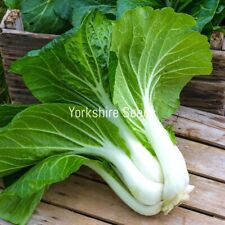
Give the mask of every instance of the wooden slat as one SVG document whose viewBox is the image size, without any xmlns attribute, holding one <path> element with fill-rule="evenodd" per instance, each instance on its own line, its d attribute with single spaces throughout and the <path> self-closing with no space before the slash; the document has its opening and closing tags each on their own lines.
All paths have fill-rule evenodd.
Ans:
<svg viewBox="0 0 225 225">
<path fill-rule="evenodd" d="M 179 136 L 198 141 L 209 144 L 210 145 L 219 147 L 225 149 L 225 117 L 189 108 L 185 107 L 181 107 L 176 114 L 165 122 L 165 124 L 174 124 L 174 129 L 175 133 Z"/>
<path fill-rule="evenodd" d="M 225 151 L 221 149 L 192 141 L 181 138 L 177 138 L 179 148 L 181 151 L 186 161 L 188 168 L 191 173 L 206 177 L 215 180 L 223 182 L 225 182 Z"/>
<path fill-rule="evenodd" d="M 29 225 L 105 225 L 110 224 L 98 220 L 96 219 L 81 215 L 77 213 L 61 208 L 51 205 L 43 203 L 41 203 L 37 209 L 32 217 L 32 218 L 28 224 Z M 6 222 L 2 220 L 0 220 L 0 225 L 10 225 L 11 223 Z"/>
<path fill-rule="evenodd" d="M 225 129 L 225 118 L 214 114 L 201 111 L 186 107 L 180 107 L 178 111 L 174 114 L 180 117 L 186 118 L 190 120 L 195 121 L 208 126 L 211 128 L 212 127 L 218 128 Z"/>
<path fill-rule="evenodd" d="M 213 66 L 214 68 L 213 75 L 221 79 L 225 80 L 225 51 L 221 51 L 215 50 L 213 52 Z"/>
<path fill-rule="evenodd" d="M 187 203 L 183 204 L 189 208 L 212 215 L 216 216 L 221 217 L 225 220 L 225 184 L 200 177 L 193 175 L 191 175 L 191 182 L 195 187 L 194 191 L 192 192 L 190 201 L 186 202 Z"/>
<path fill-rule="evenodd" d="M 98 220 L 96 219 L 81 215 L 77 213 L 69 211 L 69 210 L 41 203 L 37 210 L 36 211 L 28 225 L 40 224 L 49 225 L 76 225 L 105 225 L 110 224 Z"/>
<path fill-rule="evenodd" d="M 188 225 L 205 224 L 214 225 L 225 224 L 224 221 L 188 210 L 180 208 L 173 210 L 172 213 L 165 217 L 165 216 L 161 214 L 153 217 L 148 217 L 142 216 L 132 211 L 124 204 L 121 201 L 110 189 L 107 185 L 90 180 L 85 178 L 72 176 L 70 179 L 63 183 L 53 186 L 44 198 L 45 201 L 54 204 L 61 205 L 70 209 L 116 223 L 131 225 L 143 224 L 166 225 L 179 225 L 183 224 Z M 213 203 L 207 198 L 203 200 L 202 198 L 207 195 L 208 192 L 207 185 L 204 189 L 205 194 L 198 193 L 199 197 L 195 192 L 193 195 L 196 199 L 187 205 L 190 207 L 195 207 L 202 211 L 208 211 L 208 209 L 212 209 L 217 214 L 225 214 L 218 209 L 212 207 L 217 207 L 221 202 L 221 210 L 224 204 L 221 198 L 221 191 L 214 182 L 210 186 L 210 192 L 212 187 L 214 190 L 214 196 L 212 200 L 218 203 Z M 205 178 L 203 183 L 200 177 L 200 184 L 196 184 L 194 179 L 193 182 L 196 186 L 196 192 L 200 185 L 206 185 Z M 197 205 L 197 200 L 203 201 Z M 201 209 L 199 209 L 199 204 L 201 204 Z M 218 192 L 218 191 L 220 191 L 220 196 Z"/>
<path fill-rule="evenodd" d="M 182 92 L 181 97 L 181 104 L 188 107 L 192 107 L 201 110 L 206 111 L 224 116 L 225 108 L 225 81 L 223 80 L 217 80 L 213 79 L 207 80 L 193 79 L 193 80 L 189 82 Z"/>
</svg>

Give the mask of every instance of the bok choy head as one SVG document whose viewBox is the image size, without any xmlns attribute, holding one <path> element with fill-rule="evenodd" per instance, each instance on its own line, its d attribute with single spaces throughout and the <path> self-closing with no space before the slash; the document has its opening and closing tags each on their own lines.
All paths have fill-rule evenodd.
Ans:
<svg viewBox="0 0 225 225">
<path fill-rule="evenodd" d="M 171 8 L 155 10 L 149 7 L 143 7 L 128 11 L 116 22 L 109 21 L 101 13 L 92 13 L 87 17 L 78 31 L 71 32 L 55 40 L 41 50 L 31 52 L 12 66 L 12 71 L 21 75 L 26 84 L 32 92 L 42 103 L 28 108 L 15 111 L 15 116 L 9 124 L 0 130 L 0 177 L 12 175 L 27 167 L 31 168 L 3 192 L 0 196 L 6 202 L 12 199 L 19 202 L 24 209 L 31 200 L 34 209 L 44 191 L 50 184 L 58 182 L 66 178 L 69 174 L 78 170 L 81 165 L 86 165 L 99 173 L 124 202 L 137 212 L 144 215 L 154 215 L 161 211 L 168 213 L 174 206 L 187 199 L 193 187 L 189 185 L 189 178 L 185 162 L 179 150 L 162 124 L 163 120 L 169 117 L 179 107 L 179 96 L 182 89 L 194 75 L 209 75 L 212 69 L 208 39 L 192 29 L 195 25 L 195 20 L 189 15 L 175 13 Z M 22 224 L 28 219 L 32 212 L 24 210 L 24 215 L 17 215 L 12 203 L 6 210 L 0 206 L 0 216 L 4 219 Z"/>
</svg>

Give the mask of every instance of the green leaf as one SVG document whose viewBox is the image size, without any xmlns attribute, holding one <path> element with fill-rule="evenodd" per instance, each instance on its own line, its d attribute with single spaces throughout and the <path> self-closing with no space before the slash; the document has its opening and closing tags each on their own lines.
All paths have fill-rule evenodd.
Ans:
<svg viewBox="0 0 225 225">
<path fill-rule="evenodd" d="M 55 6 L 54 8 L 56 15 L 63 19 L 63 20 L 68 21 L 71 23 L 71 19 L 73 11 L 72 5 L 74 1 L 75 0 L 55 0 Z"/>
<path fill-rule="evenodd" d="M 116 53 L 118 60 L 118 65 L 115 76 L 114 93 L 114 102 L 124 114 L 124 109 L 128 108 L 130 111 L 135 112 L 141 111 L 143 116 L 150 106 L 153 106 L 160 120 L 167 118 L 176 110 L 179 105 L 179 96 L 182 89 L 194 75 L 208 75 L 212 71 L 211 56 L 209 49 L 209 45 L 206 37 L 201 35 L 197 32 L 191 30 L 195 25 L 194 19 L 188 15 L 175 13 L 171 8 L 167 8 L 154 11 L 152 8 L 147 7 L 140 8 L 127 12 L 113 27 L 112 50 Z M 135 132 L 143 136 L 145 133 L 142 128 L 142 119 L 140 115 L 135 117 L 126 117 L 127 122 L 132 126 Z"/>
<path fill-rule="evenodd" d="M 19 9 L 20 8 L 22 4 L 25 0 L 4 0 L 4 2 L 8 8 L 15 9 Z"/>
<path fill-rule="evenodd" d="M 199 31 L 203 31 L 202 30 L 205 26 L 208 23 L 212 20 L 215 14 L 219 4 L 220 0 L 201 0 L 199 1 L 194 1 L 187 6 L 183 11 L 184 12 L 189 14 L 193 16 L 197 21 L 197 25 L 196 29 Z"/>
<path fill-rule="evenodd" d="M 166 6 L 164 2 L 163 1 L 155 0 L 117 0 L 117 17 L 119 18 L 128 10 L 135 8 L 139 6 L 149 6 L 155 8 L 162 8 Z"/>
<path fill-rule="evenodd" d="M 90 155 L 96 155 L 99 148 L 105 149 L 104 146 L 110 143 L 124 151 L 129 152 L 126 147 L 123 140 L 120 136 L 118 127 L 112 124 L 108 119 L 101 116 L 96 116 L 95 112 L 90 111 L 86 113 L 86 108 L 74 105 L 60 104 L 44 104 L 30 107 L 15 116 L 14 120 L 7 126 L 7 129 L 0 130 L 0 177 L 3 177 L 12 174 L 21 169 L 35 164 L 45 158 L 56 154 L 72 152 L 75 154 Z M 72 116 L 70 109 L 74 108 Z"/>
<path fill-rule="evenodd" d="M 183 12 L 187 6 L 188 6 L 194 2 L 194 0 L 171 0 L 171 7 L 177 12 Z"/>
<path fill-rule="evenodd" d="M 43 195 L 45 190 L 40 191 L 40 192 L 24 198 L 17 197 L 15 194 L 0 193 L 0 218 L 4 219 L 6 221 L 10 222 L 14 224 L 22 225 L 26 225 L 40 201 Z"/>
<path fill-rule="evenodd" d="M 218 7 L 218 5 L 220 1 L 218 0 L 202 0 L 198 1 L 188 0 L 176 0 L 166 1 L 144 0 L 130 0 L 132 1 L 124 0 L 118 0 L 117 10 L 117 14 L 120 18 L 122 14 L 128 10 L 140 6 L 149 6 L 155 8 L 153 9 L 157 9 L 165 7 L 171 7 L 177 12 L 183 12 L 191 15 L 196 18 L 197 22 L 196 30 L 201 31 L 205 26 L 208 23 L 212 20 L 215 14 Z"/>
<path fill-rule="evenodd" d="M 6 220 L 17 224 L 24 225 L 27 223 L 37 205 L 41 199 L 42 195 L 49 185 L 65 180 L 71 174 L 79 170 L 80 166 L 89 160 L 88 159 L 77 155 L 69 154 L 60 154 L 48 158 L 39 163 L 31 169 L 21 177 L 13 184 L 3 191 L 0 195 L 0 217 Z"/>
<path fill-rule="evenodd" d="M 169 135 L 172 142 L 176 145 L 177 143 L 176 137 L 174 132 L 173 129 L 173 125 L 169 125 L 164 128 L 167 130 L 167 131 Z"/>
<path fill-rule="evenodd" d="M 130 9 L 140 6 L 149 6 L 155 9 L 166 7 L 172 7 L 177 12 L 182 12 L 187 13 L 195 17 L 197 21 L 197 25 L 196 29 L 200 31 L 215 17 L 217 21 L 224 17 L 222 13 L 220 13 L 215 16 L 216 12 L 221 11 L 224 6 L 224 2 L 219 0 L 202 0 L 198 1 L 190 0 L 117 0 L 119 1 L 113 0 L 110 1 L 106 0 L 56 0 L 52 1 L 44 0 L 5 0 L 5 2 L 9 8 L 19 8 L 22 12 L 26 30 L 34 32 L 51 33 L 56 33 L 54 34 L 62 33 L 70 29 L 72 24 L 77 29 L 81 25 L 83 20 L 90 12 L 97 11 L 101 12 L 110 18 L 113 19 L 121 17 L 123 13 Z"/>
<path fill-rule="evenodd" d="M 2 178 L 3 180 L 4 187 L 6 188 L 13 184 L 15 182 L 31 168 L 32 167 L 27 167 L 25 168 L 24 168 L 20 170 L 13 174 L 11 174 L 8 176 L 6 176 Z"/>
<path fill-rule="evenodd" d="M 104 14 L 105 15 L 107 15 L 112 18 L 115 18 L 116 10 L 116 0 L 111 1 L 105 0 L 77 0 L 75 1 L 71 1 L 71 7 L 72 7 L 74 12 L 72 14 L 72 23 L 75 28 L 79 27 L 81 24 L 84 18 L 90 13 L 94 11 L 98 11 Z"/>
<path fill-rule="evenodd" d="M 63 19 L 56 15 L 55 10 L 56 7 L 61 8 L 62 12 L 65 7 L 66 9 L 66 4 L 68 4 L 64 1 L 54 0 L 22 0 L 18 1 L 12 0 L 5 0 L 6 5 L 10 8 L 17 8 L 21 10 L 24 25 L 26 31 L 34 32 L 39 33 L 48 33 L 59 34 L 63 33 L 71 28 L 71 26 L 69 22 Z"/>
<path fill-rule="evenodd" d="M 63 154 L 55 155 L 45 159 L 33 167 L 19 179 L 13 184 L 6 189 L 2 194 L 11 195 L 15 195 L 21 198 L 25 198 L 39 192 L 44 189 L 45 189 L 50 185 L 65 180 L 71 174 L 77 171 L 88 159 L 78 155 L 65 153 L 67 154 Z"/>
<path fill-rule="evenodd" d="M 39 51 L 33 51 L 23 58 L 14 63 L 11 70 L 18 74 L 22 74 L 25 82 L 36 98 L 43 102 L 65 102 L 79 104 L 91 107 L 97 107 L 102 104 L 101 97 L 102 93 L 109 92 L 108 81 L 108 75 L 109 53 L 111 37 L 111 23 L 100 14 L 93 13 L 87 18 L 79 31 L 65 35 L 51 43 Z"/>
<path fill-rule="evenodd" d="M 15 116 L 17 114 L 23 110 L 27 108 L 27 106 L 23 105 L 0 105 L 0 128 L 6 126 L 7 124 L 11 122 L 11 121 Z"/>
<path fill-rule="evenodd" d="M 216 14 L 213 19 L 212 22 L 212 26 L 214 27 L 218 27 L 223 25 L 222 23 L 225 18 L 225 2 L 224 0 L 220 0 L 220 2 L 216 12 Z"/>
</svg>

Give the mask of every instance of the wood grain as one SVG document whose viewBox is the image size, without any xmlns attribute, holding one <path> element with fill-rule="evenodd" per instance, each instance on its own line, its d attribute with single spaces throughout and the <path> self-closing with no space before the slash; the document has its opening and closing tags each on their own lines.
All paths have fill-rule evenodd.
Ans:
<svg viewBox="0 0 225 225">
<path fill-rule="evenodd" d="M 177 138 L 178 144 L 178 146 L 182 153 L 186 161 L 188 168 L 189 172 L 198 175 L 211 179 L 216 180 L 221 182 L 225 182 L 225 151 L 221 149 L 192 141 L 181 138 Z"/>
<path fill-rule="evenodd" d="M 215 50 L 213 52 L 213 71 L 212 75 L 216 78 L 218 78 L 224 80 L 225 80 L 225 51 L 221 51 Z M 210 77 L 209 75 L 208 77 Z"/>
<path fill-rule="evenodd" d="M 224 115 L 225 109 L 225 80 L 217 80 L 213 79 L 209 80 L 203 80 L 193 79 L 193 80 L 189 82 L 182 92 L 181 97 L 181 104 L 185 106 L 192 107 L 201 110 L 221 115 Z"/>
<path fill-rule="evenodd" d="M 183 107 L 181 106 L 174 115 L 180 117 L 188 119 L 192 121 L 198 122 L 201 124 L 203 124 L 208 126 L 211 128 L 213 127 L 218 128 L 225 129 L 225 118 L 222 116 L 217 115 L 210 113 L 204 112 L 199 110 L 191 109 L 193 108 Z"/>
<path fill-rule="evenodd" d="M 200 177 L 193 175 L 191 175 L 191 182 L 195 187 L 195 188 L 191 195 L 190 201 L 186 202 L 184 205 L 190 209 L 194 209 L 200 212 L 203 212 L 207 214 L 220 217 L 224 219 L 225 219 L 225 184 Z"/>
<path fill-rule="evenodd" d="M 201 142 L 214 146 L 219 147 L 225 149 L 225 117 L 216 115 L 214 114 L 201 111 L 185 107 L 181 107 L 171 118 L 165 121 L 165 124 L 173 124 L 173 128 L 176 134 L 176 135 L 187 138 L 193 140 Z"/>
</svg>

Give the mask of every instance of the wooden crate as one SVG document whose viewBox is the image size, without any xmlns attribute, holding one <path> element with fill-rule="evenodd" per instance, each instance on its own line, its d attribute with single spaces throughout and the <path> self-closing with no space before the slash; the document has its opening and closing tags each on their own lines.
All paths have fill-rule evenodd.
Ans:
<svg viewBox="0 0 225 225">
<path fill-rule="evenodd" d="M 21 22 L 19 12 L 17 11 L 8 11 L 5 16 L 1 24 L 2 28 L 0 36 L 0 48 L 4 64 L 5 74 L 8 85 L 11 98 L 14 103 L 32 103 L 37 101 L 30 93 L 25 86 L 20 77 L 10 73 L 9 68 L 12 62 L 25 55 L 28 51 L 40 48 L 56 37 L 56 35 L 42 34 L 37 34 L 23 31 L 23 26 Z M 225 51 L 224 36 L 216 33 L 213 37 L 211 44 L 215 50 L 213 50 L 213 60 L 214 70 L 212 76 L 198 77 L 194 78 L 187 86 L 184 90 L 181 96 L 182 105 L 191 107 L 214 113 L 224 115 L 225 111 Z"/>
<path fill-rule="evenodd" d="M 20 15 L 18 10 L 14 10 L 12 11 L 8 10 L 1 23 L 0 42 L 0 50 L 3 61 L 4 70 L 7 84 L 8 84 L 9 94 L 11 99 L 13 103 L 19 103 L 28 104 L 37 102 L 37 101 L 26 87 L 20 76 L 14 74 L 9 72 L 10 65 L 19 58 L 25 55 L 28 51 L 39 49 L 48 43 L 56 37 L 56 35 L 42 34 L 37 34 L 23 31 L 23 26 L 21 22 Z"/>
<path fill-rule="evenodd" d="M 103 180 L 92 171 L 84 167 L 76 174 L 71 176 L 65 182 L 53 185 L 45 195 L 41 203 L 35 212 L 31 220 L 28 224 L 33 225 L 41 224 L 42 225 L 124 225 L 225 225 L 225 127 L 225 117 L 192 109 L 181 107 L 177 114 L 172 117 L 167 123 L 175 123 L 174 128 L 178 136 L 178 145 L 182 152 L 186 160 L 191 179 L 191 183 L 196 187 L 191 196 L 190 201 L 186 202 L 171 212 L 168 216 L 160 215 L 149 217 L 142 216 L 134 212 L 123 203 L 104 182 Z M 0 220 L 1 225 L 9 224 Z"/>
</svg>

